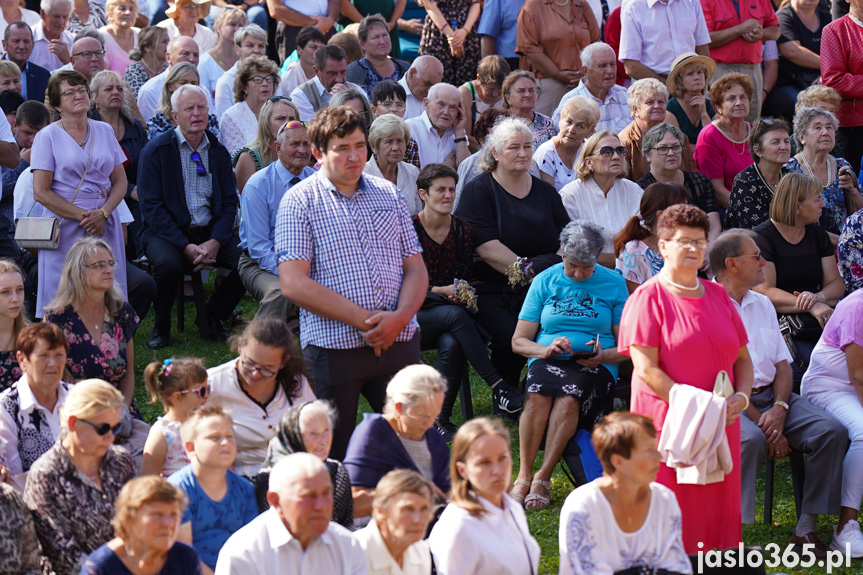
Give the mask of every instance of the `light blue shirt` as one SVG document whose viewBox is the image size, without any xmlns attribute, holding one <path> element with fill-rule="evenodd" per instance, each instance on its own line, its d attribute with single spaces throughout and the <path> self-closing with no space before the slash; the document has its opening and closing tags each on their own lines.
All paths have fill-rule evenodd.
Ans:
<svg viewBox="0 0 863 575">
<path fill-rule="evenodd" d="M 492 36 L 496 41 L 496 50 L 499 55 L 505 58 L 513 58 L 518 56 L 515 51 L 518 13 L 526 0 L 486 0 L 477 32 L 478 34 Z"/>
<path fill-rule="evenodd" d="M 240 248 L 248 251 L 251 258 L 256 261 L 261 269 L 276 275 L 278 274 L 278 264 L 275 253 L 275 230 L 279 205 L 284 194 L 293 186 L 291 182 L 295 176 L 286 169 L 281 162 L 277 160 L 254 174 L 248 180 L 241 196 Z M 297 177 L 301 181 L 316 173 L 311 167 L 304 167 Z"/>
</svg>

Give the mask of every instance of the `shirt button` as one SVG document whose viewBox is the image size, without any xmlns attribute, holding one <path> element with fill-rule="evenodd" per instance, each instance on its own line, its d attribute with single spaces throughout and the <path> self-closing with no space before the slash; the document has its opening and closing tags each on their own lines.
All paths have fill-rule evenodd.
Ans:
<svg viewBox="0 0 863 575">
<path fill-rule="evenodd" d="M 272 425 L 268 425 L 269 430 L 270 429 L 273 429 L 273 426 Z"/>
</svg>

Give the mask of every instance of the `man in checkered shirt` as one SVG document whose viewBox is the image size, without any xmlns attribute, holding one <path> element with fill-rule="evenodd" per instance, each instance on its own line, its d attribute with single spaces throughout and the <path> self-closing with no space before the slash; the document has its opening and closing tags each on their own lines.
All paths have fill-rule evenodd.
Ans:
<svg viewBox="0 0 863 575">
<path fill-rule="evenodd" d="M 363 117 L 348 107 L 330 107 L 317 112 L 307 128 L 314 155 L 322 164 L 319 172 L 293 187 L 281 200 L 276 225 L 276 254 L 283 295 L 300 307 L 301 342 L 307 365 L 316 384 L 317 397 L 331 401 L 339 413 L 330 456 L 342 460 L 356 419 L 358 398 L 361 392 L 378 413 L 383 409 L 387 382 L 402 367 L 420 362 L 418 325 L 414 316 L 424 299 L 429 282 L 421 251 L 407 208 L 395 187 L 389 181 L 362 174 L 368 157 Z"/>
</svg>

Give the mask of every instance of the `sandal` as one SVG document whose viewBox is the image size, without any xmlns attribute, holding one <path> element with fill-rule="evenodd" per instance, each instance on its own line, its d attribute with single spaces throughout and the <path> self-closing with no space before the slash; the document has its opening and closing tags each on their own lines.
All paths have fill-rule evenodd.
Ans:
<svg viewBox="0 0 863 575">
<path fill-rule="evenodd" d="M 526 495 L 517 494 L 514 490 L 518 486 L 526 486 L 530 489 L 531 484 L 528 480 L 518 479 L 514 482 L 512 489 L 510 491 L 510 495 L 520 506 L 524 507 L 525 503 Z"/>
<path fill-rule="evenodd" d="M 524 502 L 527 509 L 538 510 L 545 510 L 549 505 L 551 500 L 550 493 L 551 486 L 550 481 L 537 480 L 533 480 L 531 484 L 531 491 L 526 497 Z M 548 494 L 544 496 L 533 492 L 533 486 L 537 484 L 545 489 Z M 528 503 L 537 502 L 537 506 L 528 507 Z"/>
</svg>

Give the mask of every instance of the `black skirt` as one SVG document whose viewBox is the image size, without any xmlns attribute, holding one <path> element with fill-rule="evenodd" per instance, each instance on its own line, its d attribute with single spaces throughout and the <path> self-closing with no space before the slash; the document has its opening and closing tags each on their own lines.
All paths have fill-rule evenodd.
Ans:
<svg viewBox="0 0 863 575">
<path fill-rule="evenodd" d="M 536 359 L 529 365 L 525 391 L 548 397 L 556 397 L 571 396 L 579 402 L 579 427 L 590 429 L 604 417 L 613 408 L 613 396 L 614 378 L 608 369 L 602 365 L 595 368 L 586 368 L 575 361 L 551 359 Z"/>
</svg>

